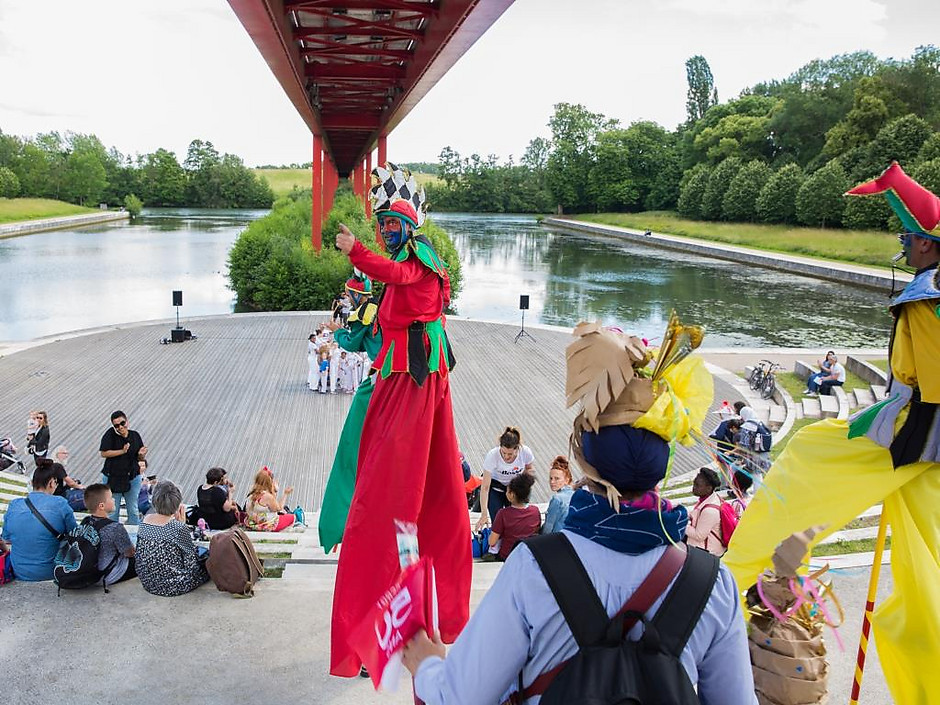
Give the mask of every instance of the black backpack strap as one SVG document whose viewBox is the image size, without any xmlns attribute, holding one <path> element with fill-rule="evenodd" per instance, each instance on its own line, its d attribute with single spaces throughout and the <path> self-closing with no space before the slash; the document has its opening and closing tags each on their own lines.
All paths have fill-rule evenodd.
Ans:
<svg viewBox="0 0 940 705">
<path fill-rule="evenodd" d="M 567 537 L 561 532 L 533 537 L 524 541 L 534 556 L 579 647 L 583 648 L 596 644 L 604 638 L 610 618 L 595 589 L 583 565 Z"/>
<path fill-rule="evenodd" d="M 679 658 L 710 597 L 719 570 L 719 558 L 699 548 L 689 547 L 685 563 L 674 584 L 654 616 L 652 623 L 658 634 L 662 650 Z"/>
<path fill-rule="evenodd" d="M 65 535 L 52 527 L 51 525 L 39 511 L 38 511 L 27 495 L 25 498 L 25 503 L 34 515 L 55 538 L 60 541 L 64 539 Z"/>
</svg>

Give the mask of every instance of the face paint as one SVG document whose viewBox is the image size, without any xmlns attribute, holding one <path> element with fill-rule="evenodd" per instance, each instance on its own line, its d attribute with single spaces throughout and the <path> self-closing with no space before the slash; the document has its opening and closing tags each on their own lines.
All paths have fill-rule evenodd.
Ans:
<svg viewBox="0 0 940 705">
<path fill-rule="evenodd" d="M 389 251 L 394 253 L 398 251 L 404 243 L 408 236 L 403 223 L 399 218 L 392 216 L 384 216 L 379 219 L 380 232 L 384 240 Z"/>
</svg>

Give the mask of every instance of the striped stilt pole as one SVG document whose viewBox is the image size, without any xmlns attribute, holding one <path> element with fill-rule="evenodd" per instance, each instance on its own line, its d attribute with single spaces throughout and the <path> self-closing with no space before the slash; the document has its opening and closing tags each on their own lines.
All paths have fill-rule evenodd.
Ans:
<svg viewBox="0 0 940 705">
<path fill-rule="evenodd" d="M 858 705 L 871 626 L 871 615 L 874 608 L 886 536 L 887 521 L 884 506 L 882 510 L 875 546 L 873 563 L 859 643 L 855 676 L 850 698 L 849 705 Z"/>
</svg>

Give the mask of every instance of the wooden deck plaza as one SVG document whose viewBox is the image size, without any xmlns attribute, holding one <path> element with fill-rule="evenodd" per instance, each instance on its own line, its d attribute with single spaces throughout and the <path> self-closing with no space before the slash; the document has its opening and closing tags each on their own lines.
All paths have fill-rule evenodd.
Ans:
<svg viewBox="0 0 940 705">
<path fill-rule="evenodd" d="M 282 488 L 293 485 L 295 501 L 309 510 L 319 509 L 336 445 L 352 397 L 345 395 L 322 395 L 306 390 L 308 334 L 326 314 L 279 313 L 275 314 L 237 314 L 189 320 L 186 324 L 199 339 L 180 344 L 158 344 L 169 333 L 167 323 L 126 326 L 70 337 L 40 345 L 0 358 L 0 435 L 9 436 L 23 449 L 28 410 L 45 409 L 50 420 L 51 448 L 64 443 L 70 449 L 69 473 L 85 482 L 97 481 L 102 462 L 96 450 L 113 410 L 122 409 L 149 449 L 150 473 L 177 482 L 190 502 L 208 467 L 226 467 L 242 499 L 255 472 L 264 464 L 273 470 Z M 564 409 L 564 350 L 571 336 L 556 329 L 531 328 L 533 338 L 514 343 L 516 326 L 454 319 L 447 324 L 458 363 L 451 379 L 456 425 L 462 448 L 476 473 L 505 425 L 517 425 L 535 454 L 538 479 L 533 500 L 548 500 L 547 472 L 553 456 L 566 453 L 573 412 Z M 677 475 L 706 463 L 702 449 L 678 449 L 675 465 Z M 728 385 L 716 379 L 716 400 L 740 398 Z"/>
</svg>

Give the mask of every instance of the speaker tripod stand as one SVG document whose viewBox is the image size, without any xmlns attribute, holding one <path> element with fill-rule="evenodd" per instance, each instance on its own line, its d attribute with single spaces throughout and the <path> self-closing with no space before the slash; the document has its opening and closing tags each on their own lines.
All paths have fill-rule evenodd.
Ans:
<svg viewBox="0 0 940 705">
<path fill-rule="evenodd" d="M 525 329 L 524 322 L 526 309 L 522 308 L 522 322 L 520 331 L 517 334 L 514 339 L 514 343 L 518 343 L 520 339 L 524 337 L 529 339 L 534 342 L 535 338 L 528 333 Z"/>
</svg>

